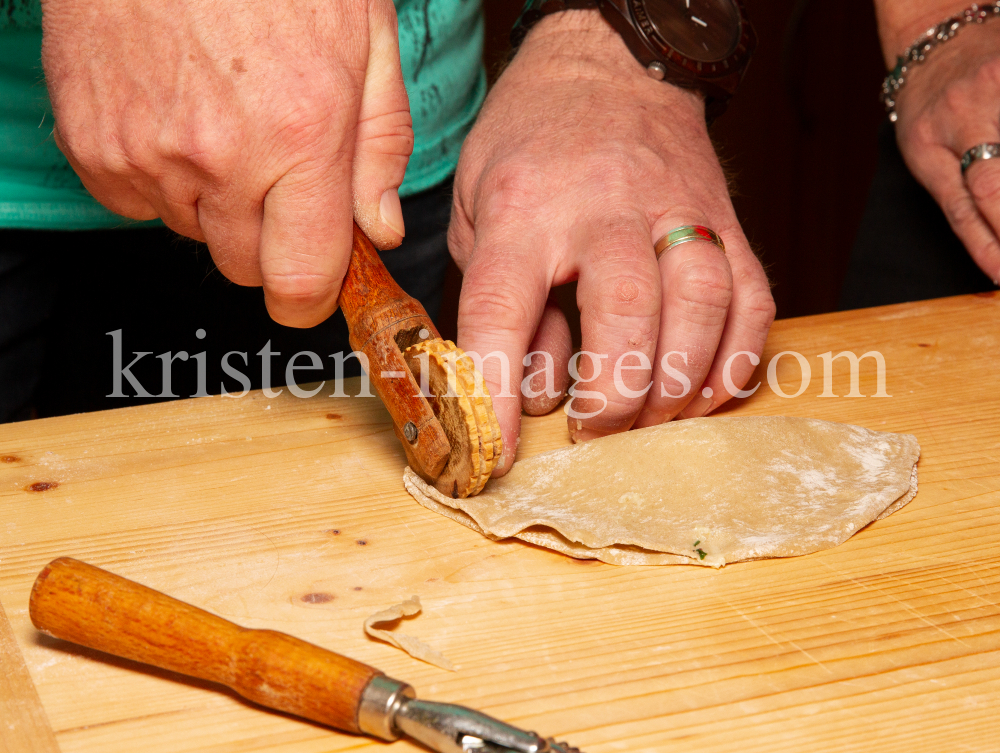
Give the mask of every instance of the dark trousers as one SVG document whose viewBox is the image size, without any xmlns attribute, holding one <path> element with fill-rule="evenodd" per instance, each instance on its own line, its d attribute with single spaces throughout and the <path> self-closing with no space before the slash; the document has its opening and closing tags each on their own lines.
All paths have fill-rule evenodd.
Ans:
<svg viewBox="0 0 1000 753">
<path fill-rule="evenodd" d="M 205 246 L 181 238 L 165 228 L 65 232 L 0 229 L 0 422 L 121 407 L 209 393 L 241 392 L 246 384 L 223 368 L 226 353 L 229 370 L 243 374 L 252 389 L 259 389 L 264 381 L 266 357 L 270 386 L 285 385 L 286 365 L 297 352 L 315 352 L 324 365 L 312 370 L 309 356 L 296 359 L 294 377 L 297 384 L 333 378 L 336 368 L 330 354 L 351 351 L 345 319 L 339 311 L 319 326 L 305 330 L 278 326 L 267 314 L 261 289 L 235 286 L 218 273 Z M 446 233 L 450 215 L 451 181 L 402 201 L 407 235 L 401 247 L 381 254 L 393 278 L 436 319 L 448 260 Z M 345 376 L 360 374 L 357 359 L 349 359 L 344 368 Z M 123 369 L 144 352 L 126 374 L 115 368 L 116 355 Z M 258 355 L 268 344 L 273 356 Z"/>
<path fill-rule="evenodd" d="M 977 266 L 950 227 L 942 211 L 932 197 L 911 175 L 897 147 L 892 125 L 886 120 L 879 132 L 879 155 L 877 167 L 841 294 L 839 306 L 843 310 L 993 290 L 997 287 Z"/>
</svg>

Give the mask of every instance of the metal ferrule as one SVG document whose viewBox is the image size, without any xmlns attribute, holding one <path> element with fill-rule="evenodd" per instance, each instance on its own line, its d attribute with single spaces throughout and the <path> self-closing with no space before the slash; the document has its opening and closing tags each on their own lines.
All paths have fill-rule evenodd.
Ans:
<svg viewBox="0 0 1000 753">
<path fill-rule="evenodd" d="M 398 728 L 408 736 L 441 753 L 568 753 L 570 748 L 544 739 L 535 733 L 525 731 L 463 706 L 419 700 L 406 700 L 399 709 L 395 721 Z"/>
<path fill-rule="evenodd" d="M 378 674 L 368 684 L 362 694 L 358 715 L 358 726 L 362 732 L 389 741 L 396 740 L 403 734 L 440 753 L 581 753 L 578 749 L 552 739 L 547 740 L 535 733 L 522 730 L 474 710 L 458 705 L 418 700 L 409 685 Z"/>
<path fill-rule="evenodd" d="M 400 737 L 401 733 L 394 723 L 397 712 L 404 702 L 415 697 L 415 691 L 407 684 L 383 675 L 375 675 L 363 691 L 358 711 L 357 723 L 361 732 L 388 741 L 394 741 Z"/>
</svg>

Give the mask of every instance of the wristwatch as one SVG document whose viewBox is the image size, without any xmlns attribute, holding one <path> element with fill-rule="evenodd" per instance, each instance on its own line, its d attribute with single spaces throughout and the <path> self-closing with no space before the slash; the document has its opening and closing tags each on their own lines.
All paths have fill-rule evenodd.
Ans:
<svg viewBox="0 0 1000 753">
<path fill-rule="evenodd" d="M 742 78 L 756 44 L 756 35 L 746 15 L 742 0 L 528 0 L 510 36 L 515 50 L 532 26 L 545 15 L 572 9 L 597 8 L 623 39 L 626 45 L 651 76 L 685 88 L 700 90 L 706 96 L 706 114 L 710 120 L 722 113 Z"/>
</svg>

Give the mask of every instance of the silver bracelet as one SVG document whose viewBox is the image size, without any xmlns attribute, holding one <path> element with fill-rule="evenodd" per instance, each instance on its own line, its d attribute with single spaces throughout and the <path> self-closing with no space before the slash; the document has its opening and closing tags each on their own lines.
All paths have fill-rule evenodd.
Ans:
<svg viewBox="0 0 1000 753">
<path fill-rule="evenodd" d="M 924 61 L 931 49 L 955 36 L 959 29 L 970 23 L 982 23 L 989 18 L 1000 16 L 1000 0 L 984 5 L 974 4 L 960 13 L 929 29 L 904 52 L 897 60 L 896 65 L 883 81 L 880 99 L 884 105 L 890 121 L 896 122 L 897 116 L 895 109 L 897 92 L 906 83 L 906 75 L 912 65 Z"/>
</svg>

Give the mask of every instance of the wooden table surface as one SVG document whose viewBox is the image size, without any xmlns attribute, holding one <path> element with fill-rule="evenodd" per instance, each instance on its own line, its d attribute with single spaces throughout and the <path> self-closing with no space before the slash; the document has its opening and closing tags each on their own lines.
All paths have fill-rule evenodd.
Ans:
<svg viewBox="0 0 1000 753">
<path fill-rule="evenodd" d="M 418 506 L 402 489 L 403 456 L 376 398 L 215 397 L 0 427 L 0 598 L 11 628 L 0 627 L 0 750 L 65 753 L 382 750 L 382 744 L 262 710 L 217 687 L 86 650 L 37 634 L 27 616 L 27 598 L 34 578 L 50 558 L 70 554 L 252 627 L 278 629 L 367 662 L 414 685 L 421 697 L 466 704 L 521 726 L 569 741 L 590 753 L 649 750 L 754 753 L 841 751 L 997 751 L 1000 743 L 1000 297 L 989 294 L 777 322 L 763 362 L 782 350 L 799 351 L 812 366 L 812 383 L 800 398 L 783 399 L 764 386 L 730 410 L 735 413 L 810 416 L 917 435 L 922 447 L 918 496 L 902 511 L 865 529 L 836 549 L 796 558 L 735 564 L 718 571 L 696 567 L 618 567 L 568 558 L 515 541 L 496 543 Z M 417 593 L 426 612 L 402 627 L 445 653 L 458 667 L 454 674 L 424 664 L 362 634 L 366 615 Z M 822 398 L 822 352 L 883 353 L 890 397 L 876 398 L 871 358 L 862 367 L 861 397 Z M 525 420 L 522 457 L 568 444 L 563 414 Z M 784 392 L 795 392 L 801 376 L 795 359 L 784 357 L 777 373 Z M 835 361 L 834 392 L 848 392 L 847 361 Z M 393 750 L 418 750 L 405 741 Z"/>
</svg>

